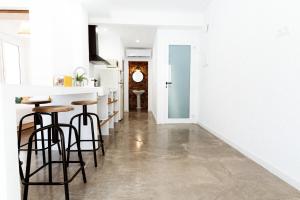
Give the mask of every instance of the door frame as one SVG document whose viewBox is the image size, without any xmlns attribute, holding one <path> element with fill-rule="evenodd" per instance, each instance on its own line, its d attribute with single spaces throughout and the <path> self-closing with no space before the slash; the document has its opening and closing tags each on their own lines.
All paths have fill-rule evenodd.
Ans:
<svg viewBox="0 0 300 200">
<path fill-rule="evenodd" d="M 152 79 L 153 81 L 152 76 L 153 76 L 152 71 L 152 59 L 142 58 L 126 58 L 124 61 L 124 112 L 129 112 L 129 62 L 148 62 L 148 112 L 151 112 L 152 110 Z"/>
</svg>

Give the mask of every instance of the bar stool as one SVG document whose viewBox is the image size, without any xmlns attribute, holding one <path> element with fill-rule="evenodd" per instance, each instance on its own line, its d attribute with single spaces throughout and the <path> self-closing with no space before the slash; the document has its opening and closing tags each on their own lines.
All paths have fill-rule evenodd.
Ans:
<svg viewBox="0 0 300 200">
<path fill-rule="evenodd" d="M 34 130 L 36 130 L 38 125 L 42 128 L 44 124 L 43 125 L 43 120 L 42 115 L 52 116 L 48 113 L 41 113 L 35 112 L 26 115 L 21 118 L 19 123 L 18 138 L 18 148 L 19 152 L 22 151 L 27 151 L 26 145 L 27 147 L 28 145 L 28 143 L 21 145 L 21 139 L 23 124 L 23 122 L 26 118 L 34 116 Z M 44 135 L 44 131 L 41 131 L 41 139 L 37 139 L 39 138 L 35 136 L 34 141 L 35 145 L 35 149 L 34 150 L 36 155 L 39 152 L 37 151 L 42 151 L 43 159 L 43 163 L 46 163 L 45 148 L 45 146 L 44 141 L 45 143 Z M 35 108 L 40 107 L 41 104 L 46 104 L 51 103 L 51 100 L 45 100 L 41 101 L 25 101 L 21 102 L 22 104 L 33 105 L 34 105 Z M 43 147 L 39 149 L 38 146 L 38 142 L 41 142 L 42 146 Z M 60 151 L 60 147 L 58 143 L 59 153 Z"/>
<path fill-rule="evenodd" d="M 58 122 L 58 113 L 63 112 L 68 112 L 74 109 L 70 106 L 47 106 L 43 107 L 37 107 L 33 109 L 34 112 L 41 113 L 51 113 L 51 124 L 38 129 L 33 132 L 30 137 L 28 143 L 28 147 L 26 165 L 26 170 L 23 181 L 24 187 L 23 200 L 28 200 L 28 195 L 29 185 L 64 185 L 65 193 L 65 199 L 69 200 L 69 184 L 79 173 L 81 171 L 84 183 L 86 183 L 86 178 L 84 166 L 85 166 L 82 157 L 78 133 L 76 128 L 72 125 L 68 124 L 62 124 Z M 48 144 L 45 150 L 48 149 L 48 162 L 43 165 L 32 172 L 30 171 L 31 165 L 31 155 L 33 150 L 32 148 L 34 140 L 32 139 L 38 135 L 36 134 L 44 130 L 48 130 Z M 62 128 L 67 128 L 72 129 L 77 143 L 78 155 L 78 161 L 67 161 L 66 154 L 66 149 L 64 133 Z M 63 164 L 63 182 L 53 182 L 52 173 L 52 164 Z M 30 178 L 45 167 L 48 167 L 48 176 L 49 180 L 46 182 L 30 182 Z M 52 143 L 60 143 L 62 148 L 61 155 L 61 160 L 56 161 L 52 160 Z M 67 165 L 70 163 L 76 163 L 80 164 L 79 170 L 78 168 L 71 178 L 68 178 L 68 170 Z"/>
<path fill-rule="evenodd" d="M 96 151 L 101 147 L 103 156 L 105 155 L 104 144 L 102 136 L 100 122 L 101 124 L 101 122 L 98 115 L 94 113 L 89 113 L 87 110 L 87 106 L 97 104 L 97 100 L 87 100 L 83 101 L 74 101 L 70 104 L 75 105 L 81 105 L 83 108 L 83 112 L 72 117 L 70 123 L 72 126 L 73 124 L 74 119 L 78 118 L 78 132 L 80 140 L 78 141 L 83 142 L 92 142 L 94 148 L 90 149 L 85 149 L 80 151 L 86 152 L 88 152 L 92 151 L 94 155 L 94 164 L 96 168 L 97 166 L 97 160 Z M 85 139 L 81 139 L 81 118 L 83 118 L 83 125 L 86 126 L 88 125 L 88 120 L 89 118 L 91 129 L 91 135 L 92 139 L 87 140 Z M 75 142 L 71 144 L 71 129 L 69 135 L 68 147 L 67 152 L 68 152 L 67 159 L 69 160 L 70 156 L 70 152 L 74 151 L 78 151 L 70 149 L 76 144 L 76 140 Z M 98 139 L 95 139 L 94 131 L 94 127 L 93 116 L 95 117 L 97 121 L 98 133 Z M 98 147 L 96 148 L 95 142 L 98 142 Z"/>
</svg>

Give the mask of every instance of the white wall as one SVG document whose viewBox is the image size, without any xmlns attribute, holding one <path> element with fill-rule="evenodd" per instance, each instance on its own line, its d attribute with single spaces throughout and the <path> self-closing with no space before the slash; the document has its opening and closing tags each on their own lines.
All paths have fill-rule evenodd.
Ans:
<svg viewBox="0 0 300 200">
<path fill-rule="evenodd" d="M 129 62 L 132 61 L 143 61 L 148 62 L 148 111 L 151 112 L 153 107 L 153 103 L 152 99 L 153 89 L 153 68 L 152 59 L 138 58 L 126 58 L 124 62 L 124 110 L 125 112 L 129 112 Z"/>
<path fill-rule="evenodd" d="M 14 96 L 9 94 L 11 91 L 13 94 L 13 87 L 9 87 L 0 83 L 0 111 L 1 109 L 0 116 L 0 155 L 1 159 L 0 172 L 0 200 L 8 200 L 12 199 L 17 200 L 21 199 L 20 195 L 21 187 L 21 183 L 17 180 L 19 180 L 18 160 L 18 150 L 16 147 L 17 142 L 17 138 L 15 122 L 16 112 L 11 112 L 15 107 L 14 100 Z M 7 113 L 10 113 L 8 118 Z"/>
<path fill-rule="evenodd" d="M 119 35 L 113 31 L 109 30 L 105 31 L 101 31 L 98 34 L 98 44 L 99 52 L 100 56 L 104 58 L 105 59 L 115 59 L 119 61 L 119 65 L 121 65 L 124 57 L 124 47 L 122 43 L 120 35 Z"/>
<path fill-rule="evenodd" d="M 208 51 L 207 56 L 208 66 L 200 71 L 202 78 L 199 89 L 201 93 L 199 114 L 200 113 L 199 123 L 228 142 L 253 159 L 300 190 L 300 134 L 300 105 L 299 80 L 300 68 L 300 23 L 299 0 L 278 0 L 268 1 L 254 0 L 250 1 L 244 0 L 214 0 L 208 11 L 207 17 L 210 28 L 208 35 Z"/>
<path fill-rule="evenodd" d="M 112 60 L 116 60 L 118 61 L 119 69 L 123 70 L 123 69 L 124 49 L 123 44 L 121 40 L 120 35 L 111 30 L 106 30 L 108 31 L 99 31 L 98 34 L 98 48 L 99 56 L 108 61 Z M 90 70 L 89 68 L 90 77 L 96 76 L 96 77 L 93 78 L 97 78 L 97 75 L 99 73 L 99 69 L 106 68 L 106 66 L 102 65 L 98 65 L 90 64 Z M 97 30 L 100 30 L 101 25 L 99 25 L 99 29 Z"/>
<path fill-rule="evenodd" d="M 153 60 L 154 72 L 154 81 L 153 81 L 156 85 L 153 90 L 154 91 L 153 96 L 157 99 L 153 99 L 154 115 L 156 118 L 157 123 L 172 123 L 174 122 L 168 119 L 168 90 L 165 88 L 168 75 L 169 55 L 169 45 L 191 45 L 191 72 L 190 103 L 190 119 L 183 120 L 179 120 L 173 121 L 176 123 L 180 122 L 185 123 L 196 123 L 198 119 L 197 120 L 198 111 L 198 98 L 199 90 L 195 86 L 199 85 L 199 79 L 198 72 L 201 66 L 201 55 L 200 53 L 202 48 L 201 43 L 201 39 L 202 32 L 199 30 L 170 29 L 169 29 L 159 28 L 157 31 L 154 48 Z"/>
<path fill-rule="evenodd" d="M 12 191 L 9 191 L 7 186 L 7 176 L 8 172 L 6 166 L 2 165 L 0 167 L 0 176 L 2 177 L 0 181 L 0 199 L 5 199 L 3 200 L 9 199 L 8 196 L 9 192 L 16 193 L 20 187 Z M 7 160 L 7 153 L 5 153 L 5 138 L 6 140 L 5 133 L 5 124 L 3 118 L 6 117 L 4 113 L 2 112 L 0 112 L 0 152 L 0 156 L 3 160 Z M 4 96 L 3 87 L 0 82 L 0 107 L 3 112 L 4 109 Z M 17 197 L 17 199 L 19 195 L 16 195 L 15 198 Z"/>
<path fill-rule="evenodd" d="M 100 82 L 101 86 L 108 88 L 112 88 L 117 89 L 117 96 L 119 96 L 120 108 L 117 109 L 121 111 L 119 114 L 119 119 L 123 119 L 124 101 L 124 85 L 118 84 L 122 81 L 121 77 L 123 73 L 124 47 L 120 35 L 113 31 L 109 29 L 105 31 L 101 29 L 99 24 L 98 35 L 98 47 L 99 55 L 103 58 L 112 63 L 118 60 L 118 68 L 108 69 L 102 65 L 96 65 L 90 64 L 90 77 L 93 77 L 97 79 L 100 77 Z"/>
<path fill-rule="evenodd" d="M 73 75 L 74 69 L 80 66 L 88 69 L 89 64 L 88 57 L 88 19 L 86 11 L 82 8 L 81 4 L 76 1 L 67 0 L 61 1 L 57 0 L 49 1 L 44 1 L 34 0 L 31 8 L 30 8 L 31 38 L 32 49 L 31 56 L 32 63 L 31 70 L 31 79 L 33 84 L 38 85 L 52 85 L 53 75 Z"/>
</svg>

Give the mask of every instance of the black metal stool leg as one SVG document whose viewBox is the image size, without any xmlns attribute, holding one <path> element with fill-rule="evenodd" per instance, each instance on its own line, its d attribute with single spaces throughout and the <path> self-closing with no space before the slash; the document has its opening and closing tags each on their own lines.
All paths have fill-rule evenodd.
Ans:
<svg viewBox="0 0 300 200">
<path fill-rule="evenodd" d="M 78 135 L 80 141 L 81 139 L 81 114 L 78 118 Z"/>
<path fill-rule="evenodd" d="M 52 128 L 48 128 L 48 174 L 49 182 L 52 183 L 52 151 L 51 148 L 52 150 L 51 146 L 52 148 L 51 134 Z"/>
<path fill-rule="evenodd" d="M 62 152 L 61 147 L 59 141 L 57 144 L 59 155 L 62 155 Z"/>
<path fill-rule="evenodd" d="M 97 159 L 96 152 L 97 150 L 95 144 L 95 140 L 94 129 L 94 125 L 92 117 L 88 114 L 87 115 L 90 120 L 90 122 L 92 137 L 93 150 L 94 158 L 94 164 L 96 168 L 97 166 Z"/>
<path fill-rule="evenodd" d="M 83 105 L 83 125 L 86 126 L 88 125 L 87 120 L 88 116 L 87 115 L 87 105 Z"/>
<path fill-rule="evenodd" d="M 37 135 L 34 136 L 35 149 L 35 153 L 37 156 L 38 152 L 37 150 L 38 148 L 37 139 Z M 35 119 L 36 121 L 35 116 L 37 115 L 34 115 L 34 130 L 37 130 L 37 125 Z"/>
<path fill-rule="evenodd" d="M 104 156 L 105 156 L 104 142 L 103 139 L 101 128 L 101 122 L 98 115 L 93 113 L 88 113 L 91 115 L 96 117 L 97 121 L 97 125 L 100 138 L 100 143 L 103 157 Z"/>
<path fill-rule="evenodd" d="M 67 166 L 69 166 L 70 155 L 71 147 L 72 133 L 72 128 L 69 128 L 68 144 L 68 148 L 67 151 L 68 149 L 67 154 Z M 70 123 L 72 126 L 73 119 L 71 119 Z"/>
<path fill-rule="evenodd" d="M 44 131 L 43 129 L 41 132 L 41 138 L 42 142 L 41 140 L 42 146 L 42 150 L 43 160 L 43 164 L 46 164 L 46 157 L 45 146 Z M 41 115 L 39 114 L 35 114 L 37 115 L 36 118 L 39 119 L 40 128 L 43 128 L 43 119 Z M 36 148 L 37 150 L 37 147 Z"/>
<path fill-rule="evenodd" d="M 24 180 L 24 175 L 22 167 L 22 163 L 19 158 L 19 171 L 21 179 L 22 180 Z"/>
<path fill-rule="evenodd" d="M 67 161 L 65 147 L 65 141 L 64 136 L 61 130 L 58 132 L 60 132 L 60 136 L 61 146 L 63 150 L 62 153 L 63 172 L 64 180 L 65 199 L 65 200 L 69 200 L 69 185 L 68 180 Z"/>
<path fill-rule="evenodd" d="M 42 143 L 42 147 L 43 151 L 42 149 L 43 159 L 43 164 L 47 163 L 46 162 L 46 154 L 45 149 L 45 145 L 44 141 L 45 143 L 44 136 L 44 131 L 42 131 L 41 134 Z"/>
<path fill-rule="evenodd" d="M 67 166 L 69 166 L 70 155 L 71 149 L 72 133 L 72 129 L 70 126 L 69 131 L 68 141 L 67 156 Z M 73 116 L 70 121 L 70 125 L 74 126 L 73 125 L 73 122 L 75 118 L 79 117 L 81 114 L 80 114 Z"/>
<path fill-rule="evenodd" d="M 30 174 L 31 160 L 32 146 L 32 142 L 33 136 L 31 136 L 29 140 L 27 156 L 26 172 L 25 177 L 25 179 L 24 177 L 25 183 L 26 183 L 24 187 L 23 200 L 27 200 L 28 198 L 29 182 Z"/>
<path fill-rule="evenodd" d="M 35 113 L 34 116 L 34 130 L 37 130 L 37 126 L 40 125 L 41 125 L 41 129 L 42 127 L 42 120 L 43 120 L 40 114 L 39 113 Z M 37 133 L 34 137 L 35 145 L 35 153 L 37 156 L 38 152 L 38 138 Z M 35 107 L 39 107 L 39 104 L 36 104 Z M 42 136 L 42 133 L 41 134 Z"/>
<path fill-rule="evenodd" d="M 59 141 L 58 135 L 59 135 L 57 130 L 54 128 L 52 131 L 53 144 L 54 143 L 56 143 L 58 147 L 58 151 L 61 156 L 62 151 L 59 143 Z M 58 123 L 58 113 L 51 113 L 51 119 L 52 125 L 57 125 Z"/>
<path fill-rule="evenodd" d="M 80 144 L 80 140 L 79 136 L 75 127 L 73 126 L 74 133 L 75 135 L 75 139 L 77 143 L 78 155 L 81 167 L 82 175 L 82 177 L 85 184 L 87 182 L 86 177 L 84 166 L 85 165 L 83 161 L 81 150 Z"/>
</svg>

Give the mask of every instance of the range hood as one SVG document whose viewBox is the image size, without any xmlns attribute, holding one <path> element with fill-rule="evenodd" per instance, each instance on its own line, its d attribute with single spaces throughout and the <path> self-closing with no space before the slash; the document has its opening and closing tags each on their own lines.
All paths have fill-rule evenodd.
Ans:
<svg viewBox="0 0 300 200">
<path fill-rule="evenodd" d="M 110 64 L 110 63 L 101 57 L 100 56 L 98 50 L 98 38 L 96 28 L 98 27 L 95 25 L 90 25 L 88 26 L 89 36 L 89 61 L 95 64 L 111 65 Z"/>
</svg>

